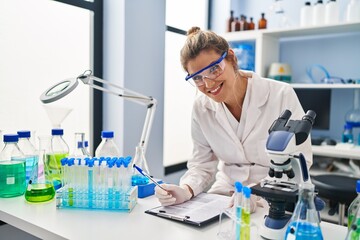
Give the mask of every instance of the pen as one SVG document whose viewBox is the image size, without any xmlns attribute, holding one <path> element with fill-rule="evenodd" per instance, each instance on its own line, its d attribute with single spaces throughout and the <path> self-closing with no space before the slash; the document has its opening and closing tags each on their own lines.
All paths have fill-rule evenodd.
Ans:
<svg viewBox="0 0 360 240">
<path fill-rule="evenodd" d="M 144 171 L 139 167 L 134 164 L 133 163 L 133 167 L 135 167 L 138 172 L 142 174 L 142 175 L 146 177 L 150 180 L 156 185 L 162 189 L 167 192 L 167 190 L 165 189 L 150 176 L 149 174 Z"/>
</svg>

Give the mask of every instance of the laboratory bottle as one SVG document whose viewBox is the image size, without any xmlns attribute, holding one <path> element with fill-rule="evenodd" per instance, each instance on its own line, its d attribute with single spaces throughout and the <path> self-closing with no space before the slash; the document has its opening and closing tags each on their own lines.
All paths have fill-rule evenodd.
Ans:
<svg viewBox="0 0 360 240">
<path fill-rule="evenodd" d="M 72 154 L 71 155 L 72 157 L 81 158 L 85 157 L 89 157 L 89 155 L 87 155 L 84 144 L 84 141 L 85 133 L 75 133 L 74 143 L 75 143 L 74 149 Z"/>
<path fill-rule="evenodd" d="M 254 30 L 255 28 L 255 23 L 253 21 L 253 17 L 250 17 L 250 21 L 248 26 L 248 30 Z"/>
<path fill-rule="evenodd" d="M 342 135 L 342 142 L 345 143 L 352 143 L 350 144 L 354 143 L 354 139 L 352 130 L 352 126 L 350 124 L 346 123 L 344 126 L 344 129 Z"/>
<path fill-rule="evenodd" d="M 323 240 L 322 232 L 319 223 L 319 215 L 315 207 L 314 198 L 314 185 L 308 182 L 300 183 L 299 192 L 299 198 L 294 211 L 287 228 L 285 236 L 285 240 L 294 240 L 292 239 L 301 240 L 313 239 L 318 240 Z"/>
<path fill-rule="evenodd" d="M 358 208 L 351 223 L 350 224 L 345 240 L 359 240 L 360 238 L 360 208 Z"/>
<path fill-rule="evenodd" d="M 300 17 L 300 26 L 303 27 L 311 26 L 312 25 L 313 17 L 313 9 L 310 2 L 305 2 L 305 5 L 301 8 Z"/>
<path fill-rule="evenodd" d="M 19 131 L 17 132 L 19 137 L 18 145 L 21 151 L 24 153 L 26 161 L 26 176 L 27 182 L 30 178 L 31 173 L 32 175 L 32 168 L 36 166 L 36 170 L 34 173 L 38 174 L 38 164 L 34 164 L 38 162 L 38 154 L 36 149 L 30 140 L 31 135 L 30 131 Z"/>
<path fill-rule="evenodd" d="M 235 19 L 234 18 L 234 12 L 232 9 L 230 12 L 230 16 L 228 20 L 227 21 L 227 32 L 231 32 L 232 30 L 232 24 Z"/>
<path fill-rule="evenodd" d="M 322 0 L 318 0 L 313 8 L 313 25 L 323 25 L 325 22 L 325 7 Z"/>
<path fill-rule="evenodd" d="M 243 185 L 240 183 L 242 182 L 235 182 L 235 185 L 234 208 L 236 223 L 235 233 L 236 239 L 241 239 L 241 219 L 242 215 L 243 193 Z"/>
<path fill-rule="evenodd" d="M 346 20 L 347 22 L 360 21 L 360 0 L 350 0 L 350 1 L 347 6 L 346 13 Z"/>
<path fill-rule="evenodd" d="M 240 31 L 240 22 L 238 17 L 235 17 L 234 22 L 233 20 L 231 27 L 232 25 L 232 32 Z"/>
<path fill-rule="evenodd" d="M 18 141 L 18 134 L 6 134 L 2 136 L 5 145 L 0 153 L 0 196 L 5 198 L 18 196 L 24 194 L 26 187 L 26 165 L 25 156 L 17 145 Z"/>
<path fill-rule="evenodd" d="M 112 131 L 102 131 L 102 136 L 101 134 L 102 139 L 101 143 L 100 143 L 95 152 L 95 156 L 98 157 L 116 157 L 120 156 L 120 153 L 118 148 L 115 143 L 114 138 L 114 132 Z"/>
<path fill-rule="evenodd" d="M 265 13 L 261 13 L 261 18 L 258 23 L 258 29 L 266 29 L 267 27 L 267 20 L 265 18 Z"/>
<path fill-rule="evenodd" d="M 339 23 L 339 8 L 338 4 L 336 0 L 329 0 L 325 6 L 325 24 L 334 24 Z"/>
<path fill-rule="evenodd" d="M 351 203 L 349 206 L 348 211 L 348 229 L 350 229 L 351 225 L 353 219 L 356 215 L 357 210 L 360 208 L 360 180 L 357 180 L 356 188 L 357 196 Z"/>
<path fill-rule="evenodd" d="M 46 145 L 50 147 L 50 143 L 51 137 L 49 136 L 43 137 L 39 136 L 39 147 L 38 156 L 34 162 L 33 168 L 25 193 L 25 197 L 26 201 L 36 203 L 47 202 L 53 199 L 55 195 L 55 190 L 52 177 L 51 177 L 49 169 L 47 162 L 46 149 Z M 37 170 L 40 162 L 43 167 L 43 175 L 38 174 Z"/>
<path fill-rule="evenodd" d="M 52 129 L 51 146 L 51 148 L 49 152 L 48 150 L 47 157 L 48 157 L 47 162 L 51 175 L 52 175 L 55 189 L 56 190 L 61 187 L 62 176 L 61 171 L 61 160 L 69 155 L 69 149 L 68 145 L 63 138 L 64 133 L 63 129 Z"/>
<path fill-rule="evenodd" d="M 250 203 L 251 189 L 247 187 L 243 187 L 242 207 L 241 220 L 241 240 L 250 240 L 250 216 L 251 212 Z"/>
<path fill-rule="evenodd" d="M 145 156 L 144 151 L 144 147 L 142 146 L 137 146 L 136 149 L 135 156 L 132 164 L 130 165 L 132 166 L 134 164 L 140 168 L 144 171 L 150 175 L 149 170 Z M 149 179 L 146 177 L 142 175 L 134 168 L 133 167 L 132 173 L 133 171 L 132 178 L 132 186 L 140 185 L 144 185 L 149 183 Z"/>
</svg>

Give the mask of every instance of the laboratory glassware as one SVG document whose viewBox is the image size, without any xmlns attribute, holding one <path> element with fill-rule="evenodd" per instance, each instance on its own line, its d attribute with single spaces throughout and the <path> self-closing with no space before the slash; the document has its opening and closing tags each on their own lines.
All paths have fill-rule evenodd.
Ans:
<svg viewBox="0 0 360 240">
<path fill-rule="evenodd" d="M 352 221 L 348 230 L 347 236 L 346 236 L 345 240 L 359 240 L 360 238 L 360 208 L 358 208 L 356 213 Z"/>
<path fill-rule="evenodd" d="M 84 137 L 85 139 L 85 133 L 75 133 L 75 144 L 73 152 L 71 155 L 74 157 L 90 157 L 87 152 L 85 148 L 85 142 Z"/>
<path fill-rule="evenodd" d="M 102 136 L 102 140 L 101 142 L 97 148 L 95 152 L 95 156 L 98 157 L 118 157 L 120 154 L 119 150 L 115 143 L 114 138 L 114 132 L 112 131 L 102 131 L 101 138 Z"/>
<path fill-rule="evenodd" d="M 315 195 L 314 190 L 314 185 L 308 182 L 303 182 L 305 183 L 300 184 L 299 191 L 299 199 L 297 203 L 286 232 L 285 236 L 285 240 L 295 239 L 298 240 L 304 240 L 308 239 L 323 240 L 322 232 L 319 223 L 319 215 L 315 207 L 314 199 Z"/>
<path fill-rule="evenodd" d="M 149 169 L 147 163 L 144 152 L 144 148 L 141 146 L 137 146 L 136 149 L 135 156 L 133 162 L 133 164 L 137 166 L 141 169 L 145 171 L 147 173 L 149 173 Z M 141 174 L 134 168 L 133 167 L 132 173 L 133 171 L 132 178 L 132 186 L 140 185 L 144 185 L 149 183 L 149 179 L 145 176 Z M 132 165 L 131 163 L 130 168 Z"/>
<path fill-rule="evenodd" d="M 243 187 L 242 207 L 241 220 L 241 240 L 250 240 L 250 213 L 251 215 L 250 201 L 251 189 L 247 187 Z"/>
<path fill-rule="evenodd" d="M 47 161 L 51 175 L 52 175 L 55 189 L 56 190 L 61 187 L 61 182 L 62 178 L 61 171 L 61 160 L 69 155 L 69 149 L 68 145 L 63 138 L 64 133 L 63 129 L 52 129 L 51 145 L 51 149 L 47 154 L 48 159 Z"/>
<path fill-rule="evenodd" d="M 52 177 L 50 173 L 47 161 L 46 151 L 48 146 L 50 146 L 50 140 L 51 140 L 50 136 L 46 136 L 42 137 L 39 137 L 39 156 L 35 159 L 34 164 L 30 178 L 25 192 L 25 199 L 29 202 L 38 203 L 43 202 L 47 202 L 53 199 L 55 195 L 55 190 Z M 43 169 L 43 174 L 41 175 L 38 174 L 38 170 L 39 162 L 41 162 Z"/>
<path fill-rule="evenodd" d="M 24 130 L 26 131 L 19 131 L 17 132 L 19 137 L 18 145 L 21 151 L 24 153 L 26 161 L 26 177 L 27 181 L 29 180 L 32 173 L 33 167 L 36 167 L 36 175 L 38 172 L 38 164 L 34 164 L 37 163 L 38 159 L 38 154 L 36 149 L 30 140 L 31 135 L 30 131 Z"/>
<path fill-rule="evenodd" d="M 348 229 L 350 229 L 353 218 L 356 217 L 356 213 L 357 211 L 360 207 L 360 180 L 357 180 L 356 188 L 357 196 L 352 202 L 349 206 L 348 211 Z"/>
<path fill-rule="evenodd" d="M 26 187 L 26 166 L 25 155 L 22 153 L 17 144 L 18 142 L 18 134 L 7 134 L 3 136 L 4 143 L 5 145 L 0 154 L 0 196 L 5 198 L 18 196 L 24 194 Z"/>
<path fill-rule="evenodd" d="M 352 130 L 352 126 L 349 124 L 347 122 L 344 126 L 344 129 L 342 135 L 342 142 L 345 143 L 354 143 L 354 139 Z"/>
</svg>

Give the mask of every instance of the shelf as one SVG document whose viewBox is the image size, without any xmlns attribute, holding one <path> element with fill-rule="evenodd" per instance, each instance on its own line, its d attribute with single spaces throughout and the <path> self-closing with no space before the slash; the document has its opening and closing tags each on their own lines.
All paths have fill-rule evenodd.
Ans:
<svg viewBox="0 0 360 240">
<path fill-rule="evenodd" d="M 291 86 L 296 89 L 356 89 L 360 88 L 360 84 L 316 84 L 308 83 L 304 84 L 300 83 L 291 83 Z"/>
<path fill-rule="evenodd" d="M 338 143 L 337 145 L 333 146 L 318 146 L 312 145 L 313 155 L 318 156 L 322 156 L 339 158 L 343 158 L 356 160 L 360 160 L 360 146 L 354 146 L 354 145 Z"/>
</svg>

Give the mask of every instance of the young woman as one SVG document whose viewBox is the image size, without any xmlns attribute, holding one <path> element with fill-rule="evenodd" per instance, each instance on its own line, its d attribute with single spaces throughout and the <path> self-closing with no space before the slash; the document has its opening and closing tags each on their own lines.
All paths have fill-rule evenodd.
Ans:
<svg viewBox="0 0 360 240">
<path fill-rule="evenodd" d="M 291 86 L 285 83 L 268 79 L 262 78 L 253 72 L 245 72 L 238 69 L 237 58 L 225 39 L 211 31 L 203 31 L 196 27 L 192 27 L 188 32 L 188 37 L 181 51 L 181 62 L 184 69 L 188 74 L 186 80 L 194 85 L 201 92 L 194 102 L 192 116 L 192 125 L 193 155 L 187 164 L 188 170 L 180 180 L 180 185 L 162 184 L 166 191 L 156 187 L 155 194 L 162 205 L 169 205 L 178 204 L 188 200 L 206 190 L 210 193 L 222 194 L 231 196 L 234 190 L 234 182 L 239 181 L 246 186 L 251 186 L 258 183 L 268 175 L 270 160 L 265 151 L 265 144 L 268 137 L 268 130 L 271 125 L 285 109 L 289 109 L 292 113 L 291 119 L 301 119 L 305 114 L 297 97 Z M 304 154 L 309 168 L 312 163 L 311 139 L 308 138 L 299 151 Z M 254 211 L 257 203 L 262 205 L 260 197 L 252 196 L 252 211 Z"/>
</svg>

